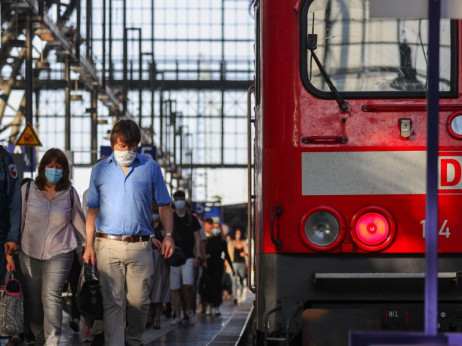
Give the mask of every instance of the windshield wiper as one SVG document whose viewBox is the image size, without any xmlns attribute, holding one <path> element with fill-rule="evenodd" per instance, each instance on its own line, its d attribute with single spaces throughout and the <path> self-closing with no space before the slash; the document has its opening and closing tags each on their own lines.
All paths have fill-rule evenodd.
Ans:
<svg viewBox="0 0 462 346">
<path fill-rule="evenodd" d="M 344 100 L 332 82 L 330 78 L 317 56 L 315 52 L 317 48 L 317 34 L 307 34 L 307 48 L 310 52 L 323 77 L 330 89 L 337 101 L 342 112 L 345 113 L 349 110 L 348 104 Z"/>
</svg>

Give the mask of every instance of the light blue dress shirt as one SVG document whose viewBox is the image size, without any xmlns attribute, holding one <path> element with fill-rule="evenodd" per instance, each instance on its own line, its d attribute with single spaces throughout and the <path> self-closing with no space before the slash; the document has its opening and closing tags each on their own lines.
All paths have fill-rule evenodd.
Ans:
<svg viewBox="0 0 462 346">
<path fill-rule="evenodd" d="M 160 167 L 157 162 L 143 155 L 137 153 L 134 161 L 126 176 L 112 153 L 108 158 L 102 160 L 93 167 L 91 174 L 87 206 L 91 208 L 100 208 L 96 221 L 96 230 L 102 232 L 113 235 L 150 235 L 155 234 L 151 225 L 152 215 L 151 203 L 154 201 L 160 206 L 172 203 Z"/>
</svg>

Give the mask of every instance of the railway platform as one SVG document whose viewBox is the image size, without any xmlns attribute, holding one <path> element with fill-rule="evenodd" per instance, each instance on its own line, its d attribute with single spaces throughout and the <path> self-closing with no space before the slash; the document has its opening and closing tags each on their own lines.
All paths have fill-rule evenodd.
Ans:
<svg viewBox="0 0 462 346">
<path fill-rule="evenodd" d="M 192 327 L 187 321 L 177 326 L 170 326 L 170 320 L 162 318 L 161 323 L 161 327 L 158 331 L 151 327 L 147 329 L 143 337 L 143 344 L 146 346 L 172 346 L 176 345 L 189 346 L 230 346 L 234 345 L 245 346 L 251 345 L 251 335 L 245 334 L 245 327 L 250 320 L 254 296 L 251 292 L 246 292 L 245 298 L 240 305 L 235 306 L 232 301 L 224 301 L 221 307 L 221 316 L 207 316 L 203 314 L 197 313 L 198 323 Z M 79 337 L 69 326 L 70 316 L 64 308 L 63 323 L 63 330 L 60 345 L 65 346 L 90 345 L 90 342 L 84 343 L 79 342 Z M 7 345 L 7 339 L 0 339 L 0 345 Z M 20 345 L 26 345 L 25 342 Z"/>
</svg>

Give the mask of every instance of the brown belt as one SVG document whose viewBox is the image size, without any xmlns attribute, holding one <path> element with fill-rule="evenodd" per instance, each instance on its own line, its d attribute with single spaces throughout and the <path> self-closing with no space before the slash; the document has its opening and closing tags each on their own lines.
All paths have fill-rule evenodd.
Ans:
<svg viewBox="0 0 462 346">
<path fill-rule="evenodd" d="M 151 237 L 148 235 L 137 236 L 125 235 L 121 236 L 117 235 L 110 235 L 106 233 L 102 232 L 96 232 L 96 237 L 105 238 L 105 239 L 121 241 L 128 242 L 141 242 L 150 240 Z"/>
</svg>

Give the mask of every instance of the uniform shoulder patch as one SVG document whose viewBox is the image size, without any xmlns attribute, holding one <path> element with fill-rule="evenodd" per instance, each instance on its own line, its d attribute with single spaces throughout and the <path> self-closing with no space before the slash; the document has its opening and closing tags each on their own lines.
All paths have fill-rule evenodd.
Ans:
<svg viewBox="0 0 462 346">
<path fill-rule="evenodd" d="M 18 172 L 16 167 L 15 164 L 12 164 L 8 165 L 9 172 L 12 177 L 12 178 L 16 179 L 18 175 Z"/>
</svg>

